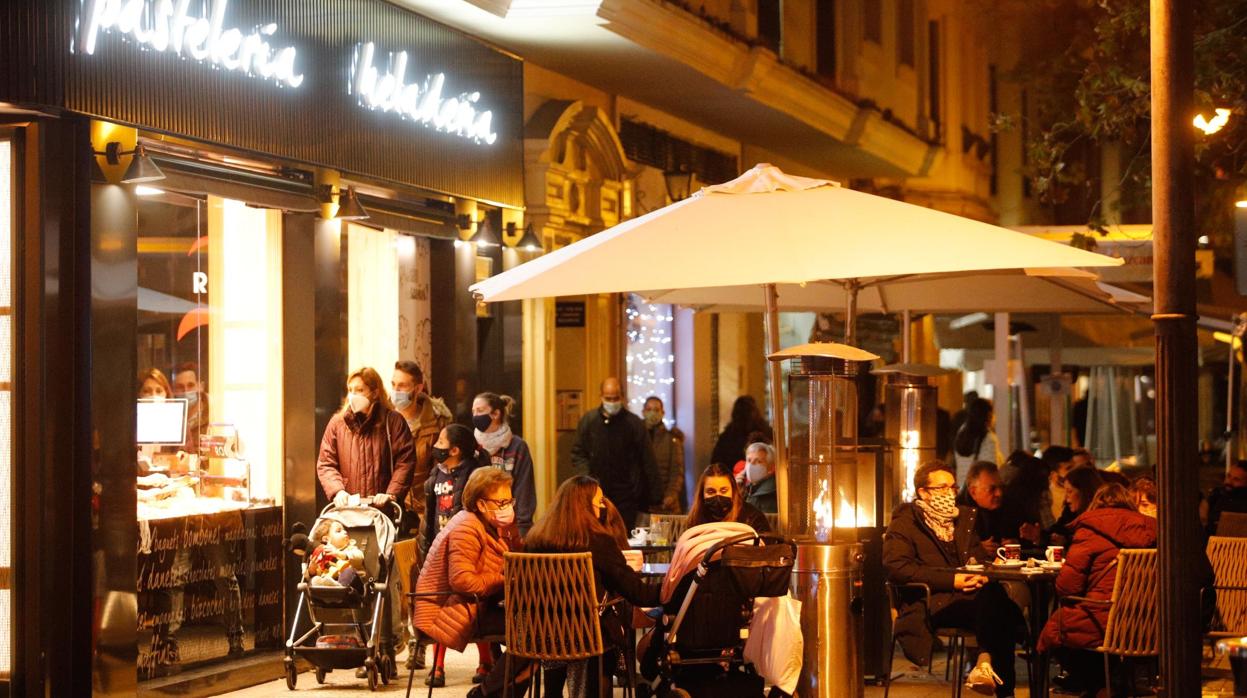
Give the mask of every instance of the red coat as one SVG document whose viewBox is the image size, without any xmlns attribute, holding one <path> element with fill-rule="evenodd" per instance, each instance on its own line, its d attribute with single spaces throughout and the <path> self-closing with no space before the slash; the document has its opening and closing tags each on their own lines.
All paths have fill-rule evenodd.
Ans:
<svg viewBox="0 0 1247 698">
<path fill-rule="evenodd" d="M 1086 511 L 1072 523 L 1073 541 L 1066 553 L 1065 562 L 1055 582 L 1058 596 L 1082 596 L 1093 599 L 1110 599 L 1115 582 L 1118 551 L 1124 548 L 1152 548 L 1156 546 L 1157 536 L 1156 520 L 1128 509 L 1104 508 Z M 1082 603 L 1064 603 L 1044 626 L 1039 642 L 1040 652 L 1059 646 L 1093 650 L 1101 644 L 1109 612 L 1107 606 Z"/>
<path fill-rule="evenodd" d="M 327 498 L 331 500 L 341 490 L 368 497 L 378 493 L 390 494 L 401 502 L 409 488 L 416 464 L 416 458 L 411 431 L 402 415 L 375 403 L 364 417 L 350 411 L 340 411 L 332 417 L 324 432 L 317 463 L 317 475 Z"/>
</svg>

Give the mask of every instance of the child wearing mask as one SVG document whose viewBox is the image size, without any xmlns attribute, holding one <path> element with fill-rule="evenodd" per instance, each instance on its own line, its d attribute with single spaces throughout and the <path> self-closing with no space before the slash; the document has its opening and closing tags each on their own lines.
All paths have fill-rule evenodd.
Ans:
<svg viewBox="0 0 1247 698">
<path fill-rule="evenodd" d="M 477 440 L 469 428 L 457 423 L 448 425 L 442 429 L 432 449 L 434 468 L 425 484 L 425 518 L 420 539 L 421 557 L 427 561 L 430 549 L 438 535 L 463 508 L 463 493 L 472 473 L 479 468 Z M 426 686 L 445 687 L 444 661 L 446 646 L 441 644 L 435 647 L 434 665 L 426 680 Z M 481 661 L 477 674 L 478 680 L 484 676 L 493 664 L 488 644 L 478 645 Z"/>
</svg>

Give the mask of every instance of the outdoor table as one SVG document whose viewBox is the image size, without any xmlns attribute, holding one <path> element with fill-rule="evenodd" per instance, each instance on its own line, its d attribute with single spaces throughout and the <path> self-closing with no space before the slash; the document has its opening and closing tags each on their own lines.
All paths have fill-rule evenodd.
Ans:
<svg viewBox="0 0 1247 698">
<path fill-rule="evenodd" d="M 665 577 L 670 568 L 670 563 L 645 563 L 642 567 L 641 575 L 648 577 Z"/>
<path fill-rule="evenodd" d="M 630 546 L 630 549 L 641 551 L 647 559 L 654 555 L 661 553 L 671 553 L 675 548 L 674 544 L 661 545 L 645 544 Z"/>
<path fill-rule="evenodd" d="M 1034 568 L 1018 567 L 1004 567 L 988 563 L 982 570 L 957 568 L 956 572 L 982 575 L 993 581 L 1004 581 L 1021 582 L 1027 584 L 1030 596 L 1028 627 L 1031 644 L 1031 656 L 1029 676 L 1030 696 L 1048 696 L 1048 689 L 1049 658 L 1047 653 L 1038 651 L 1038 642 L 1040 634 L 1049 617 L 1054 591 L 1054 584 L 1060 568 L 1038 567 Z M 1023 569 L 1035 570 L 1024 572 Z"/>
</svg>

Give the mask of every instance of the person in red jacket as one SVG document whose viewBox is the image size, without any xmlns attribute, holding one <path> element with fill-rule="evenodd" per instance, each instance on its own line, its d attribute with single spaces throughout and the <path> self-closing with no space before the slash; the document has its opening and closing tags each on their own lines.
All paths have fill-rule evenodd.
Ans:
<svg viewBox="0 0 1247 698">
<path fill-rule="evenodd" d="M 1059 597 L 1077 596 L 1093 599 L 1110 599 L 1115 582 L 1117 553 L 1124 548 L 1154 548 L 1157 540 L 1157 520 L 1136 511 L 1133 495 L 1119 483 L 1107 483 L 1098 489 L 1086 511 L 1071 523 L 1073 540 L 1065 556 L 1065 562 L 1054 584 Z M 1109 610 L 1106 605 L 1063 601 L 1061 607 L 1050 618 L 1041 633 L 1038 649 L 1044 652 L 1057 649 L 1063 667 L 1069 674 L 1065 687 L 1093 695 L 1104 685 L 1100 657 L 1092 652 L 1103 640 Z"/>
</svg>

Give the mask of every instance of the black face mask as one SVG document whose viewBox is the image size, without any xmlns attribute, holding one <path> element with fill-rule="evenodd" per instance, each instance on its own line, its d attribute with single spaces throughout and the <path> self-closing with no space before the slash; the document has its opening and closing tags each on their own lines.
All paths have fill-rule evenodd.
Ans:
<svg viewBox="0 0 1247 698">
<path fill-rule="evenodd" d="M 472 419 L 473 426 L 477 431 L 484 432 L 488 430 L 492 423 L 492 418 L 487 413 L 482 415 L 474 415 Z"/>
<path fill-rule="evenodd" d="M 435 463 L 439 464 L 444 462 L 449 458 L 450 454 L 449 449 L 441 448 L 434 446 L 430 448 L 430 453 Z"/>
<path fill-rule="evenodd" d="M 731 511 L 733 502 L 732 498 L 720 494 L 715 496 L 703 499 L 703 505 L 709 514 L 714 520 L 719 521 L 723 520 Z"/>
</svg>

